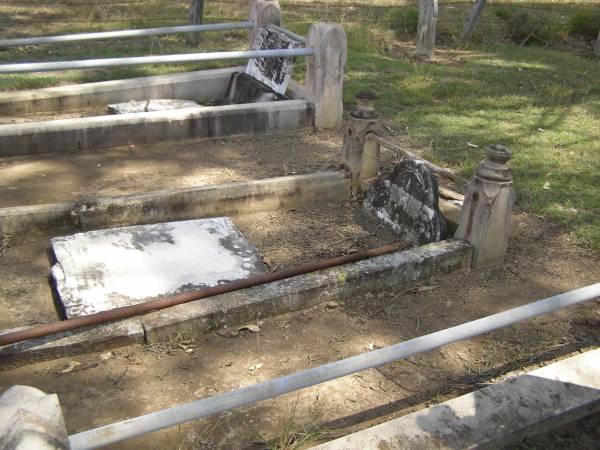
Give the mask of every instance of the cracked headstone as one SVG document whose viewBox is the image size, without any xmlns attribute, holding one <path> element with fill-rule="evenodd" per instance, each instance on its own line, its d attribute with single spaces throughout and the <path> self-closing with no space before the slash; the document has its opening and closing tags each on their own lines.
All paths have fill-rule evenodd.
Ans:
<svg viewBox="0 0 600 450">
<path fill-rule="evenodd" d="M 446 222 L 438 206 L 438 189 L 437 182 L 425 165 L 418 161 L 405 159 L 397 165 L 389 176 L 378 179 L 368 192 L 364 201 L 364 207 L 378 218 L 406 241 L 415 245 L 419 245 L 444 239 L 446 234 Z"/>
<path fill-rule="evenodd" d="M 151 299 L 214 286 L 230 281 L 243 279 L 267 272 L 257 249 L 251 246 L 229 218 L 222 217 L 98 230 L 52 239 L 51 244 L 56 263 L 52 268 L 52 274 L 59 299 L 67 318 L 83 316 L 109 309 L 142 303 Z"/>
<path fill-rule="evenodd" d="M 191 100 L 169 99 L 151 99 L 149 100 L 136 100 L 108 105 L 109 112 L 113 114 L 120 114 L 135 113 L 159 111 L 163 111 L 180 109 L 198 107 L 203 106 Z"/>
</svg>

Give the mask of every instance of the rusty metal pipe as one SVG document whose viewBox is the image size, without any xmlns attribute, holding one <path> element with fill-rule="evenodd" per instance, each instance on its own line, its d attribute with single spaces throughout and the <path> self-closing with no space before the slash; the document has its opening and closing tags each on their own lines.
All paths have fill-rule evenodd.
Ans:
<svg viewBox="0 0 600 450">
<path fill-rule="evenodd" d="M 3 346 L 85 327 L 123 319 L 201 299 L 244 289 L 312 272 L 346 264 L 400 250 L 406 245 L 401 242 L 397 242 L 388 245 L 351 254 L 323 260 L 313 263 L 308 263 L 295 267 L 231 282 L 225 284 L 157 299 L 135 305 L 120 307 L 76 318 L 34 326 L 26 329 L 0 335 L 0 346 Z"/>
</svg>

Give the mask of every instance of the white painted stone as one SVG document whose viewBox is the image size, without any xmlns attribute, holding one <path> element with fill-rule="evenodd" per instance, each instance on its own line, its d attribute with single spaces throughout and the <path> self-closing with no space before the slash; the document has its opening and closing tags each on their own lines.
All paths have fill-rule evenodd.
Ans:
<svg viewBox="0 0 600 450">
<path fill-rule="evenodd" d="M 266 270 L 256 249 L 247 242 L 228 217 L 165 223 L 99 230 L 51 239 L 51 244 L 56 260 L 51 272 L 67 318 L 87 315 L 100 311 L 143 302 L 151 298 L 217 285 L 224 282 L 246 278 Z"/>
<path fill-rule="evenodd" d="M 136 113 L 158 111 L 162 111 L 198 107 L 202 106 L 192 100 L 170 99 L 151 99 L 147 100 L 133 100 L 126 102 L 107 105 L 109 110 L 112 114 L 121 114 Z"/>
</svg>

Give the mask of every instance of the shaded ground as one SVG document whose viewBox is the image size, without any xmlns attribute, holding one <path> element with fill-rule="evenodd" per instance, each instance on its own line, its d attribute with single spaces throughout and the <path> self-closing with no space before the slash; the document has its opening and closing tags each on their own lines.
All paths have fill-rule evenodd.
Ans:
<svg viewBox="0 0 600 450">
<path fill-rule="evenodd" d="M 172 188 L 187 187 L 305 173 L 337 168 L 342 136 L 338 130 L 327 132 L 304 131 L 267 136 L 177 141 L 75 153 L 0 159 L 0 207 L 72 201 L 87 197 L 110 196 Z"/>
<path fill-rule="evenodd" d="M 36 364 L 0 373 L 0 391 L 16 383 L 28 384 L 59 394 L 70 433 L 195 399 L 227 391 L 421 335 L 597 281 L 600 277 L 600 258 L 575 247 L 559 230 L 546 223 L 531 219 L 524 227 L 524 233 L 513 241 L 506 262 L 499 270 L 438 276 L 417 286 L 406 286 L 393 292 L 384 291 L 357 298 L 340 299 L 337 305 L 326 305 L 260 321 L 261 331 L 227 339 L 214 333 L 198 341 L 118 349 L 109 354 L 94 354 Z M 215 448 L 240 449 L 261 435 L 270 439 L 283 429 L 283 421 L 292 417 L 296 431 L 317 425 L 316 439 L 333 438 L 472 390 L 503 378 L 506 373 L 516 373 L 581 349 L 597 347 L 600 340 L 600 301 L 596 300 L 582 305 L 380 368 L 363 372 L 269 401 L 123 443 L 112 448 L 201 449 Z M 522 444 L 522 448 L 542 448 L 549 441 L 557 448 L 588 448 L 600 439 L 598 427 L 590 426 L 597 417 L 591 417 L 574 432 L 557 431 L 572 441 L 570 446 L 548 435 Z M 81 364 L 68 371 L 74 360 Z"/>
</svg>

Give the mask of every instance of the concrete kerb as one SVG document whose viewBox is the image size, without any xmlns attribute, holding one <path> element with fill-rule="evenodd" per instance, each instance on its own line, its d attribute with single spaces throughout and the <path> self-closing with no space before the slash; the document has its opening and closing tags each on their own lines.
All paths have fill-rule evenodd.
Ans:
<svg viewBox="0 0 600 450">
<path fill-rule="evenodd" d="M 356 450 L 382 448 L 388 449 L 471 448 L 502 448 L 528 436 L 537 434 L 586 416 L 600 409 L 600 348 L 583 353 L 505 381 L 422 410 L 312 448 L 316 450 Z"/>
<path fill-rule="evenodd" d="M 231 216 L 313 203 L 315 198 L 319 198 L 319 202 L 345 202 L 350 196 L 350 182 L 343 172 L 332 171 L 216 185 L 212 185 L 121 196 L 90 199 L 77 202 L 0 208 L 0 234 L 13 234 L 22 233 L 33 234 L 51 231 L 89 229 L 118 225 L 133 225 L 225 215 Z"/>
<path fill-rule="evenodd" d="M 230 136 L 245 134 L 269 133 L 281 131 L 289 131 L 312 127 L 314 123 L 314 107 L 311 102 L 304 100 L 281 100 L 283 101 L 191 108 L 176 110 L 101 116 L 17 124 L 0 125 L 0 156 L 13 156 L 98 149 L 134 144 L 148 144 L 162 141 Z"/>
<path fill-rule="evenodd" d="M 400 287 L 415 281 L 425 279 L 435 273 L 443 273 L 467 268 L 471 265 L 472 247 L 464 241 L 449 240 L 389 254 L 334 268 L 302 275 L 288 279 L 177 306 L 169 309 L 71 334 L 45 338 L 0 348 L 0 364 L 7 368 L 33 360 L 50 359 L 73 354 L 91 352 L 140 342 L 153 343 L 181 338 L 197 337 L 216 327 L 245 322 L 263 317 L 281 314 L 309 307 L 332 299 L 344 300 L 370 291 Z M 143 328 L 143 336 L 139 335 Z"/>
</svg>

